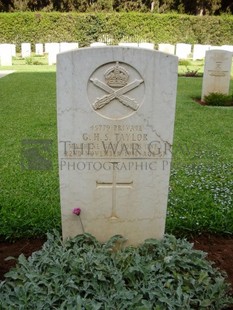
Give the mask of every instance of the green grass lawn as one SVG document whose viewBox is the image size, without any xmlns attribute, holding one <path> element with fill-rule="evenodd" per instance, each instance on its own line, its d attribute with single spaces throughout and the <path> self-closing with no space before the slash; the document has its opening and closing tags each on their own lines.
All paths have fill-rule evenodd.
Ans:
<svg viewBox="0 0 233 310">
<path fill-rule="evenodd" d="M 10 236 L 33 235 L 38 235 L 55 227 L 60 227 L 59 194 L 57 157 L 56 116 L 55 72 L 30 72 L 24 73 L 18 72 L 0 79 L 0 128 L 1 153 L 0 160 L 0 168 L 1 172 L 0 179 L 0 215 L 0 235 Z M 53 155 L 53 169 L 46 171 L 38 171 L 22 170 L 21 163 L 23 158 L 21 141 L 25 139 L 51 139 L 53 142 L 52 157 Z"/>
<path fill-rule="evenodd" d="M 192 232 L 197 231 L 203 231 L 233 234 L 233 155 L 232 130 L 233 108 L 222 108 L 202 106 L 195 102 L 192 97 L 200 97 L 202 84 L 202 78 L 188 78 L 180 77 L 178 83 L 178 88 L 177 103 L 173 152 L 173 167 L 171 177 L 168 210 L 167 227 L 168 231 L 176 233 L 183 230 Z M 231 81 L 231 92 L 233 84 Z"/>
<path fill-rule="evenodd" d="M 39 56 L 32 53 L 32 57 L 22 58 L 18 53 L 16 57 L 13 57 L 12 62 L 12 66 L 8 66 L 0 67 L 3 70 L 17 70 L 17 72 L 51 72 L 51 71 L 55 72 L 56 68 L 56 66 L 54 65 L 48 66 L 48 57 L 46 54 L 43 56 Z"/>
<path fill-rule="evenodd" d="M 1 67 L 0 70 L 12 69 L 17 72 L 0 79 L 0 155 L 0 235 L 7 238 L 15 238 L 25 236 L 40 236 L 55 228 L 60 230 L 60 215 L 57 147 L 55 66 L 37 65 L 27 65 L 18 63 L 9 68 Z M 233 108 L 224 108 L 200 106 L 191 98 L 200 97 L 201 93 L 202 78 L 189 78 L 179 77 L 173 153 L 173 159 L 169 198 L 167 224 L 167 232 L 176 234 L 203 231 L 233 234 L 233 187 L 232 166 L 233 161 L 232 130 Z M 31 140 L 41 139 L 52 140 L 52 169 L 45 171 L 36 171 L 24 169 L 27 165 L 22 140 Z M 231 81 L 231 93 L 233 90 L 233 85 Z"/>
</svg>

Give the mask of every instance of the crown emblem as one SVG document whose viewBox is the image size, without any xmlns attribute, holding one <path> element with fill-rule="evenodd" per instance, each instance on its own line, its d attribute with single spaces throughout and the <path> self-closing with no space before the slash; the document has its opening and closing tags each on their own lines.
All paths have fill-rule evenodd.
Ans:
<svg viewBox="0 0 233 310">
<path fill-rule="evenodd" d="M 222 62 L 221 63 L 228 58 L 224 57 L 224 53 L 218 52 L 220 53 L 217 53 L 214 55 L 212 57 L 213 60 L 218 63 L 218 62 Z"/>
<path fill-rule="evenodd" d="M 104 75 L 106 83 L 110 86 L 112 87 L 119 88 L 124 86 L 127 85 L 129 78 L 129 73 L 123 67 L 119 66 L 119 62 L 116 62 L 116 65 L 110 68 L 106 71 Z"/>
</svg>

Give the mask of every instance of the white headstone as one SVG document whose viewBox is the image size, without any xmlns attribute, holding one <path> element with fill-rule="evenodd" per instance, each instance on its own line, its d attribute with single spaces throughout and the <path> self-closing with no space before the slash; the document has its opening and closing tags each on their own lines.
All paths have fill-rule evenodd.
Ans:
<svg viewBox="0 0 233 310">
<path fill-rule="evenodd" d="M 11 53 L 12 57 L 15 57 L 16 55 L 16 45 L 15 44 L 11 44 Z"/>
<path fill-rule="evenodd" d="M 51 43 L 45 43 L 45 49 L 44 50 L 46 54 L 48 54 L 49 46 Z"/>
<path fill-rule="evenodd" d="M 140 45 L 138 43 L 128 42 L 120 42 L 118 45 L 122 47 L 137 47 Z"/>
<path fill-rule="evenodd" d="M 181 59 L 186 59 L 190 57 L 192 46 L 191 44 L 179 43 L 177 43 L 176 46 L 176 56 L 180 57 L 178 58 Z"/>
<path fill-rule="evenodd" d="M 39 43 L 35 44 L 35 54 L 38 55 L 43 55 L 44 54 L 43 45 L 42 43 Z"/>
<path fill-rule="evenodd" d="M 144 42 L 138 44 L 138 45 L 140 48 L 144 48 L 154 50 L 154 44 L 152 43 L 145 43 L 147 42 L 143 43 Z"/>
<path fill-rule="evenodd" d="M 58 43 L 48 43 L 47 47 L 48 57 L 48 64 L 51 65 L 56 64 L 57 59 L 57 55 L 60 51 L 60 44 Z"/>
<path fill-rule="evenodd" d="M 69 51 L 75 49 L 79 48 L 78 47 L 78 43 L 71 43 L 65 42 L 61 42 L 60 45 L 60 52 L 64 52 Z"/>
<path fill-rule="evenodd" d="M 204 97 L 211 93 L 216 93 L 229 94 L 230 79 L 231 71 L 232 57 L 232 53 L 228 51 L 220 50 L 210 50 L 206 52 L 204 71 L 203 81 L 202 88 L 202 96 L 201 98 L 204 102 Z"/>
<path fill-rule="evenodd" d="M 162 44 L 158 44 L 158 50 L 162 52 L 168 53 L 174 55 L 175 53 L 175 46 L 171 44 L 167 44 L 161 43 Z"/>
<path fill-rule="evenodd" d="M 22 58 L 30 57 L 31 55 L 31 44 L 29 43 L 22 43 L 21 46 L 21 54 Z"/>
<path fill-rule="evenodd" d="M 233 45 L 222 45 L 222 49 L 232 52 L 233 52 Z"/>
<path fill-rule="evenodd" d="M 198 44 L 194 44 L 193 51 L 193 58 L 194 62 L 196 60 L 201 60 L 205 58 L 205 55 L 206 51 L 210 49 L 210 45 L 204 45 Z"/>
<path fill-rule="evenodd" d="M 71 49 L 71 50 L 79 48 L 79 43 L 77 42 L 71 42 L 70 44 L 69 42 Z"/>
<path fill-rule="evenodd" d="M 215 49 L 213 50 L 219 49 L 217 50 L 221 49 L 221 46 L 215 46 L 211 45 L 210 48 L 210 50 L 212 50 Z"/>
<path fill-rule="evenodd" d="M 138 244 L 151 237 L 162 238 L 164 234 L 171 158 L 170 147 L 172 143 L 176 96 L 178 57 L 154 51 L 136 48 L 114 47 L 104 47 L 99 49 L 86 48 L 58 55 L 57 72 L 57 100 L 61 206 L 62 210 L 62 229 L 64 238 L 86 232 L 90 233 L 102 242 L 117 234 L 122 235 L 128 239 L 128 244 Z M 71 213 L 74 208 L 81 208 L 80 218 Z"/>
<path fill-rule="evenodd" d="M 90 44 L 90 47 L 102 47 L 108 45 L 106 43 L 100 42 L 94 42 Z"/>
<path fill-rule="evenodd" d="M 0 49 L 0 65 L 3 66 L 12 66 L 12 48 L 11 44 L 1 44 Z"/>
<path fill-rule="evenodd" d="M 63 42 L 59 43 L 59 50 L 60 52 L 64 52 L 69 50 L 69 43 L 67 42 Z"/>
</svg>

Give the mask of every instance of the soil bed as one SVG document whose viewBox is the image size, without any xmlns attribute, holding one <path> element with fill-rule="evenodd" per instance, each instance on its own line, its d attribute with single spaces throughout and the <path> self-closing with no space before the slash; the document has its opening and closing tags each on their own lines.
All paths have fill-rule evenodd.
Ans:
<svg viewBox="0 0 233 310">
<path fill-rule="evenodd" d="M 215 235 L 203 234 L 204 235 L 193 236 L 188 238 L 189 242 L 194 243 L 194 248 L 208 253 L 207 258 L 211 261 L 215 263 L 214 266 L 219 268 L 227 273 L 228 278 L 227 279 L 233 287 L 233 236 L 219 236 Z M 12 256 L 16 258 L 22 253 L 27 257 L 31 255 L 33 251 L 34 252 L 40 249 L 45 241 L 45 239 L 36 238 L 38 239 L 24 239 L 16 241 L 13 243 L 0 241 L 0 280 L 4 280 L 4 274 L 9 271 L 11 267 L 15 266 L 17 260 L 5 260 L 6 257 Z M 233 310 L 233 307 L 227 309 L 229 310 Z"/>
<path fill-rule="evenodd" d="M 208 107 L 221 108 L 233 108 L 233 101 L 232 104 L 228 105 L 209 105 L 205 103 L 205 102 L 200 99 L 196 98 L 192 98 L 194 101 L 200 105 Z"/>
</svg>

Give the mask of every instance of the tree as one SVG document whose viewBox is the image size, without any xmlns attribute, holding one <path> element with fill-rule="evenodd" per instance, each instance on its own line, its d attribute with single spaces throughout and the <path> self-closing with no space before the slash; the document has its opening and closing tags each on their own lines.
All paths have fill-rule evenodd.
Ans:
<svg viewBox="0 0 233 310">
<path fill-rule="evenodd" d="M 191 1 L 187 0 L 182 0 L 181 3 L 183 4 L 185 11 L 185 13 L 195 15 L 212 15 L 218 11 L 221 7 L 221 1 L 223 0 L 195 0 Z"/>
<path fill-rule="evenodd" d="M 113 9 L 113 0 L 95 0 L 97 1 L 93 1 L 91 5 L 92 10 L 99 11 L 112 11 Z"/>
<path fill-rule="evenodd" d="M 196 7 L 196 14 L 199 15 L 203 15 L 208 14 L 213 15 L 221 6 L 221 0 L 197 0 Z"/>
<path fill-rule="evenodd" d="M 0 0 L 0 12 L 8 12 L 13 11 L 13 1 L 9 0 Z"/>
<path fill-rule="evenodd" d="M 233 4 L 232 0 L 222 0 L 221 11 L 224 12 L 231 14 L 233 14 Z"/>
<path fill-rule="evenodd" d="M 176 1 L 172 0 L 160 0 L 159 3 L 159 13 L 166 13 L 170 11 L 174 8 L 174 2 Z"/>
<path fill-rule="evenodd" d="M 113 6 L 114 10 L 119 11 L 138 11 L 142 12 L 149 11 L 150 7 L 150 4 L 148 7 L 148 0 L 125 0 L 121 1 L 115 0 L 113 2 Z"/>
<path fill-rule="evenodd" d="M 152 0 L 151 7 L 151 11 L 154 12 L 158 13 L 159 11 L 159 0 L 154 0 L 153 2 Z"/>
<path fill-rule="evenodd" d="M 172 11 L 176 11 L 179 13 L 184 13 L 194 15 L 217 15 L 225 12 L 230 14 L 233 13 L 233 5 L 232 0 L 156 0 L 0 0 L 0 12 L 23 11 L 59 11 L 64 12 L 75 11 L 79 12 L 96 11 L 94 12 L 103 11 L 137 11 L 141 12 L 152 11 L 156 13 L 167 13 Z"/>
</svg>

